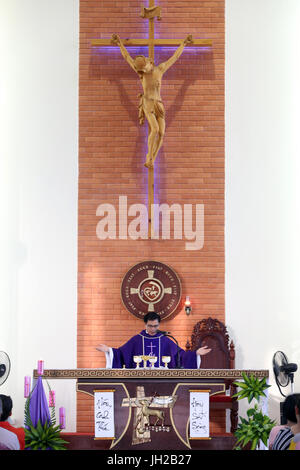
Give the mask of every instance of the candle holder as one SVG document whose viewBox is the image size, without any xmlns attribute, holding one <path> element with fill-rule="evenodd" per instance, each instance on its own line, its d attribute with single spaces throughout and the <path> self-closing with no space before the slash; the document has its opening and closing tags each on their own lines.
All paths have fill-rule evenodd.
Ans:
<svg viewBox="0 0 300 470">
<path fill-rule="evenodd" d="M 38 362 L 37 371 L 38 375 L 43 375 L 44 371 L 44 361 L 42 360 L 38 360 Z"/>
<path fill-rule="evenodd" d="M 59 423 L 60 429 L 65 429 L 66 425 L 66 420 L 65 409 L 64 407 L 60 407 L 59 410 Z"/>
</svg>

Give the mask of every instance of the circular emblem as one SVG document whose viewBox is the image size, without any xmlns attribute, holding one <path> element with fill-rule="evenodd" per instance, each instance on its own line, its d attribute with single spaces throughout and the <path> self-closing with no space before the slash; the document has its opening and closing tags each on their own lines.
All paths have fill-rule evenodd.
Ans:
<svg viewBox="0 0 300 470">
<path fill-rule="evenodd" d="M 168 266 L 162 263 L 154 261 L 144 261 L 133 266 L 124 276 L 121 287 L 121 297 L 124 305 L 127 310 L 138 318 L 143 319 L 145 314 L 149 312 L 156 312 L 163 319 L 171 315 L 175 311 L 179 304 L 181 297 L 181 286 L 180 281 L 176 273 Z"/>
</svg>

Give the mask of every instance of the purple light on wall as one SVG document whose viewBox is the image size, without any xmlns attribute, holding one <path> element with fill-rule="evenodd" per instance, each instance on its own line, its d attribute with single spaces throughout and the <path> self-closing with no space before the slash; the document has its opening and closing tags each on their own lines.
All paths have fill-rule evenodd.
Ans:
<svg viewBox="0 0 300 470">
<path fill-rule="evenodd" d="M 108 53 L 110 54 L 114 52 L 120 54 L 120 50 L 118 46 L 92 46 L 92 50 L 98 53 Z M 130 54 L 134 56 L 137 55 L 148 55 L 148 46 L 125 46 Z M 212 50 L 212 46 L 202 46 L 201 48 L 198 46 L 189 46 L 184 49 L 184 54 L 193 52 L 194 53 L 208 52 Z M 155 47 L 154 51 L 168 53 L 172 55 L 179 46 L 166 46 L 160 45 Z"/>
</svg>

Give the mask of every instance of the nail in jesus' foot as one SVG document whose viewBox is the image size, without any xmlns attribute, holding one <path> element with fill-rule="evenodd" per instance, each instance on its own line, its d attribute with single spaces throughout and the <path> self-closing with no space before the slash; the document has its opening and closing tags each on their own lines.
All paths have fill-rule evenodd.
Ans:
<svg viewBox="0 0 300 470">
<path fill-rule="evenodd" d="M 151 161 L 145 161 L 147 162 L 143 165 L 146 167 L 150 169 L 151 168 L 153 168 L 153 162 Z"/>
</svg>

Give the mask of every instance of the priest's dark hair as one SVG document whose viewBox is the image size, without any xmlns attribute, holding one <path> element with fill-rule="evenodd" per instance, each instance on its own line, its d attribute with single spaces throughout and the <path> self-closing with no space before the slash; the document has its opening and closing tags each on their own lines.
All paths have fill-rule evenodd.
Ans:
<svg viewBox="0 0 300 470">
<path fill-rule="evenodd" d="M 144 321 L 145 325 L 148 321 L 158 320 L 159 324 L 161 320 L 160 315 L 155 312 L 148 312 L 144 317 Z"/>
</svg>

